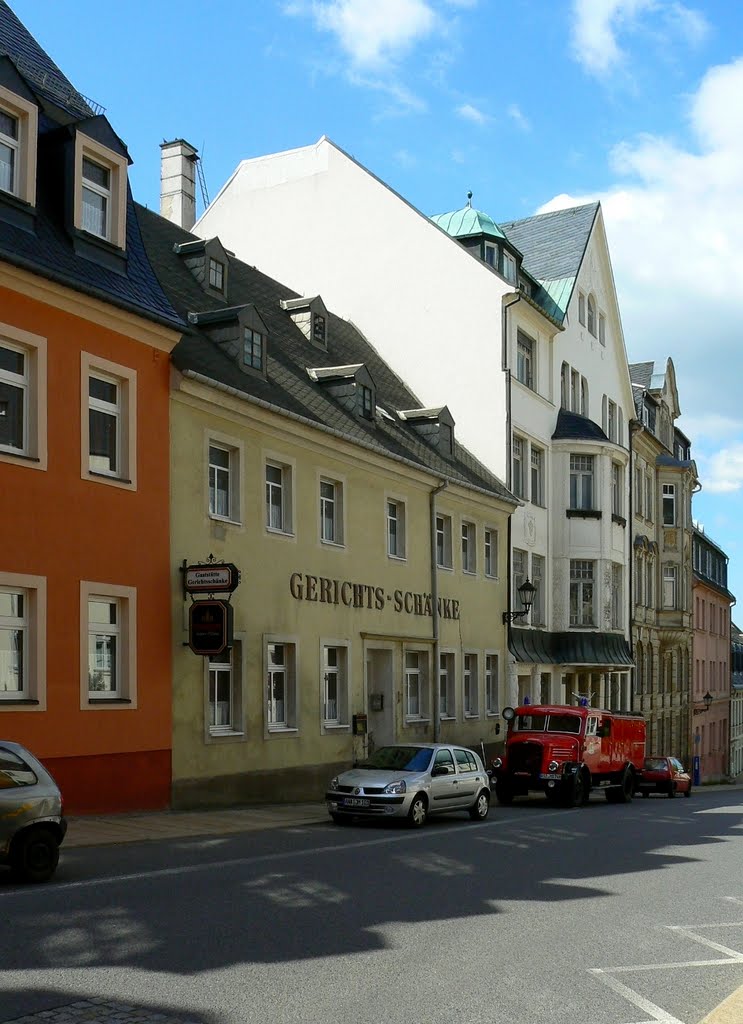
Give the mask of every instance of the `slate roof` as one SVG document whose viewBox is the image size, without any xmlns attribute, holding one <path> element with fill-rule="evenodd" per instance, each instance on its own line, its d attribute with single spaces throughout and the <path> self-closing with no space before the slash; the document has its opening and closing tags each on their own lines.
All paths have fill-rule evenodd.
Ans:
<svg viewBox="0 0 743 1024">
<path fill-rule="evenodd" d="M 599 202 L 546 213 L 515 221 L 501 223 L 501 228 L 512 243 L 523 253 L 525 266 L 539 282 L 560 280 L 577 276 L 599 208 Z"/>
<path fill-rule="evenodd" d="M 75 252 L 72 239 L 65 225 L 63 195 L 57 175 L 63 161 L 39 160 L 35 216 L 30 226 L 17 224 L 0 217 L 0 260 L 42 276 L 152 320 L 177 329 L 182 325 L 162 290 L 150 266 L 143 247 L 131 191 L 127 183 L 126 259 L 122 273 Z M 4 1 L 0 0 L 0 52 L 9 58 L 40 103 L 38 132 L 40 150 L 48 138 L 47 156 L 66 141 L 60 135 L 60 124 L 68 125 L 89 118 L 93 111 L 17 18 Z M 73 184 L 66 181 L 65 186 L 71 189 Z"/>
<path fill-rule="evenodd" d="M 650 361 L 649 362 L 633 363 L 629 364 L 630 381 L 646 390 L 649 389 L 654 370 L 654 362 Z"/>
<path fill-rule="evenodd" d="M 564 440 L 609 441 L 608 437 L 600 426 L 588 418 L 576 413 L 561 408 L 558 415 L 555 429 L 552 436 L 552 440 Z"/>
<path fill-rule="evenodd" d="M 206 332 L 190 324 L 171 356 L 180 371 L 192 371 L 237 391 L 247 399 L 256 399 L 336 432 L 350 441 L 364 444 L 384 454 L 402 458 L 442 478 L 481 489 L 514 505 L 519 503 L 498 478 L 456 441 L 454 456 L 446 459 L 409 424 L 396 417 L 396 410 L 411 410 L 421 403 L 353 325 L 329 312 L 327 323 L 327 353 L 311 344 L 280 303 L 302 296 L 230 255 L 228 296 L 222 301 L 206 292 L 173 247 L 196 238 L 183 229 L 148 210 L 137 207 L 145 247 L 155 271 L 172 304 L 185 322 L 189 312 L 202 312 L 248 304 L 253 304 L 267 328 L 267 378 L 245 371 Z M 376 404 L 387 412 L 371 421 L 356 416 L 307 373 L 307 368 L 343 367 L 357 364 L 365 365 L 376 385 Z"/>
<path fill-rule="evenodd" d="M 570 631 L 566 632 L 552 632 L 536 629 L 512 628 L 509 635 L 509 649 L 517 661 L 524 663 L 619 666 L 632 666 L 634 662 L 627 640 L 622 636 L 614 633 Z"/>
</svg>

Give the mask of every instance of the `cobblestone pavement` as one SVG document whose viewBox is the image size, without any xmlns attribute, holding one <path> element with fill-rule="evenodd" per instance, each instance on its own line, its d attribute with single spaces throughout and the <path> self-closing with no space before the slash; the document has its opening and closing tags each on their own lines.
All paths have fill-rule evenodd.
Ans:
<svg viewBox="0 0 743 1024">
<path fill-rule="evenodd" d="M 202 1020 L 196 1016 L 192 1017 L 168 1014 L 100 998 L 90 998 L 17 1018 L 5 1024 L 202 1024 Z"/>
</svg>

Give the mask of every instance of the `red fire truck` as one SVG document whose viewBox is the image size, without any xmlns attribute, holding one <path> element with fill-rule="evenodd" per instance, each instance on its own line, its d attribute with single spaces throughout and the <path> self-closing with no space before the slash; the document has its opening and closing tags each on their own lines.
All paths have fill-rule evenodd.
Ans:
<svg viewBox="0 0 743 1024">
<path fill-rule="evenodd" d="M 645 753 L 645 723 L 642 715 L 595 709 L 582 702 L 579 706 L 526 704 L 516 708 L 506 707 L 502 717 L 509 723 L 504 755 L 492 761 L 492 779 L 499 804 L 510 804 L 514 798 L 535 791 L 543 791 L 551 803 L 574 807 L 586 803 L 591 789 L 604 789 L 608 802 L 625 803 L 631 800 L 639 784 Z"/>
</svg>

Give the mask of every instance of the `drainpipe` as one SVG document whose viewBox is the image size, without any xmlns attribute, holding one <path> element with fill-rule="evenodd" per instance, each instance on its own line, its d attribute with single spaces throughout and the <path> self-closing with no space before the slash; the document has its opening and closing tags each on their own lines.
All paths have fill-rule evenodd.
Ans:
<svg viewBox="0 0 743 1024">
<path fill-rule="evenodd" d="M 639 428 L 633 425 L 638 422 L 633 419 L 629 423 L 629 453 L 628 468 L 629 478 L 628 501 L 628 528 L 629 548 L 628 585 L 627 589 L 629 606 L 628 611 L 630 653 L 634 663 L 635 656 L 634 637 L 633 577 L 634 565 L 634 542 L 633 537 L 634 515 L 634 464 L 635 454 L 633 444 L 633 436 Z M 630 711 L 635 711 L 635 701 L 638 667 L 635 663 L 631 681 L 630 698 Z M 640 704 L 644 703 L 643 698 L 640 694 Z"/>
<path fill-rule="evenodd" d="M 438 590 L 436 536 L 436 496 L 448 486 L 448 482 L 444 481 L 431 491 L 429 498 L 430 504 L 430 540 L 431 574 L 432 628 L 433 650 L 433 741 L 437 743 L 440 739 L 439 648 L 440 648 L 439 633 Z"/>
<path fill-rule="evenodd" d="M 522 299 L 521 291 L 505 295 L 502 301 L 502 368 L 506 375 L 506 487 L 511 490 L 512 483 L 512 403 L 511 399 L 512 379 L 511 371 L 508 362 L 508 311 Z M 508 516 L 507 531 L 507 610 L 511 611 L 512 605 L 512 513 Z M 510 640 L 512 625 L 509 619 L 506 627 L 507 631 L 507 648 L 505 652 L 504 669 L 508 666 L 508 641 Z"/>
</svg>

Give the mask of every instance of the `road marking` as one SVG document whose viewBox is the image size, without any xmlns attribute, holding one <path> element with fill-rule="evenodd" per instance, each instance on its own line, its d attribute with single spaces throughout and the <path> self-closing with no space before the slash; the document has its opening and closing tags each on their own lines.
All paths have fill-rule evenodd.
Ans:
<svg viewBox="0 0 743 1024">
<path fill-rule="evenodd" d="M 669 930 L 673 931 L 684 936 L 709 948 L 728 955 L 734 960 L 743 962 L 743 954 L 737 951 L 699 935 L 696 935 L 691 929 L 680 926 L 669 926 Z M 713 925 L 708 925 L 705 927 L 716 927 Z"/>
<path fill-rule="evenodd" d="M 652 1022 L 659 1022 L 659 1024 L 685 1024 L 683 1022 L 619 981 L 606 972 L 600 969 L 590 969 L 588 973 L 596 977 L 607 986 L 615 991 L 644 1012 L 650 1015 Z"/>
</svg>

